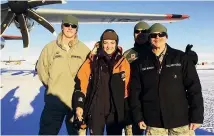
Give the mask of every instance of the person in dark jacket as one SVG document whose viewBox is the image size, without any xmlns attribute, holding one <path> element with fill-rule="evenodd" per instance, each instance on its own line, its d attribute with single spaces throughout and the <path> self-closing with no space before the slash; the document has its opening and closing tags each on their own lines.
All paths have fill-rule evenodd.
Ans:
<svg viewBox="0 0 214 136">
<path fill-rule="evenodd" d="M 144 53 L 135 61 L 131 65 L 130 92 L 130 106 L 132 110 L 134 123 L 138 123 L 139 129 L 146 129 L 147 135 L 194 135 L 194 130 L 198 128 L 203 122 L 204 117 L 203 116 L 204 111 L 203 100 L 200 81 L 194 64 L 192 60 L 183 52 L 172 48 L 166 43 L 168 36 L 166 27 L 158 23 L 152 25 L 149 29 L 149 37 L 150 45 Z"/>
<path fill-rule="evenodd" d="M 130 63 L 131 63 L 139 57 L 145 51 L 146 51 L 147 46 L 150 46 L 150 44 L 148 40 L 148 34 L 149 25 L 145 22 L 141 21 L 136 24 L 134 28 L 134 41 L 135 39 L 134 47 L 124 52 L 124 54 L 123 54 L 129 62 Z M 125 111 L 126 120 L 125 123 L 126 123 L 125 132 L 126 135 L 138 135 L 142 134 L 142 130 L 139 130 L 139 128 L 137 124 L 133 123 L 133 122 L 130 116 L 131 116 L 130 111 Z M 189 43 L 186 47 L 185 53 L 188 57 L 191 61 L 192 60 L 195 65 L 196 65 L 198 61 L 198 58 L 197 53 L 190 49 L 194 46 L 190 44 Z M 128 107 L 127 109 L 129 109 Z"/>
<path fill-rule="evenodd" d="M 79 119 L 81 119 L 83 113 L 84 114 L 84 118 L 90 131 L 90 134 L 95 135 L 103 135 L 105 124 L 106 126 L 106 130 L 108 135 L 122 135 L 122 128 L 123 130 L 125 100 L 128 96 L 128 87 L 130 72 L 130 66 L 127 60 L 122 56 L 122 52 L 118 45 L 119 40 L 117 35 L 115 31 L 111 29 L 106 29 L 103 33 L 100 39 L 100 43 L 96 54 L 90 56 L 85 62 L 80 69 L 77 75 L 77 79 L 79 80 L 79 84 L 76 85 L 76 91 L 73 96 L 75 101 L 73 106 L 76 110 L 76 114 Z"/>
<path fill-rule="evenodd" d="M 141 21 L 136 24 L 134 28 L 134 38 L 135 44 L 134 42 L 134 47 L 124 52 L 124 56 L 128 61 L 130 63 L 137 59 L 144 49 L 148 44 L 148 31 L 149 25 L 145 22 Z M 124 129 L 125 131 L 125 135 L 140 135 L 142 134 L 142 130 L 140 130 L 137 124 L 133 123 L 131 116 L 131 110 L 128 108 L 127 107 L 128 111 L 125 111 L 125 123 L 126 125 Z"/>
</svg>

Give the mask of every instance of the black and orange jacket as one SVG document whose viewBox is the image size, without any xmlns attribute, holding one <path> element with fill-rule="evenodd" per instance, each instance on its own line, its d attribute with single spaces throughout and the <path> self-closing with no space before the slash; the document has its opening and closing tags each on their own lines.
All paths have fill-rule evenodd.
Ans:
<svg viewBox="0 0 214 136">
<path fill-rule="evenodd" d="M 123 57 L 117 62 L 118 63 L 114 66 L 112 74 L 114 75 L 121 74 L 124 72 L 125 72 L 125 74 L 124 78 L 120 78 L 124 81 L 125 81 L 124 92 L 124 98 L 128 97 L 128 85 L 130 74 L 130 66 L 127 60 Z M 80 84 L 81 90 L 86 96 L 88 84 L 89 82 L 89 78 L 91 74 L 92 70 L 91 72 L 91 65 L 93 60 L 90 58 L 88 58 L 84 63 L 80 69 L 77 75 L 80 80 Z"/>
<path fill-rule="evenodd" d="M 118 51 L 119 58 L 115 63 L 113 67 L 110 82 L 110 88 L 112 92 L 113 98 L 115 105 L 116 110 L 118 114 L 118 120 L 121 121 L 124 119 L 124 99 L 128 97 L 129 93 L 128 85 L 130 76 L 130 65 L 128 61 L 122 55 L 121 48 L 119 52 Z M 98 56 L 95 54 L 91 54 L 86 60 L 81 67 L 77 75 L 78 81 L 77 83 L 79 87 L 76 86 L 76 88 L 82 91 L 80 92 L 86 96 L 86 98 L 84 101 L 84 112 L 85 116 L 89 116 L 87 115 L 90 114 L 90 109 L 93 99 L 93 94 L 95 94 L 97 90 L 96 91 L 98 84 L 99 76 L 99 72 L 97 73 L 94 72 L 93 65 L 95 61 L 98 61 Z M 76 99 L 79 100 L 81 99 Z"/>
</svg>

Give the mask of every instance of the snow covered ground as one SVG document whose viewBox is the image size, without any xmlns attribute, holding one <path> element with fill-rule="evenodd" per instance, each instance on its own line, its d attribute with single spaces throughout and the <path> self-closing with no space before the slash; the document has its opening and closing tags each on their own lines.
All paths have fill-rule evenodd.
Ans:
<svg viewBox="0 0 214 136">
<path fill-rule="evenodd" d="M 202 126 L 202 128 L 210 132 L 212 132 L 214 133 L 214 102 L 214 70 L 198 70 L 198 72 L 202 86 L 202 91 L 204 100 L 204 104 L 205 110 L 204 115 L 205 117 L 204 122 Z"/>
<path fill-rule="evenodd" d="M 44 88 L 39 80 L 37 75 L 35 73 L 34 69 L 34 65 L 27 63 L 19 65 L 7 65 L 1 64 L 1 86 L 0 90 L 1 108 L 1 135 L 7 135 L 5 134 L 14 135 L 16 134 L 21 135 L 35 135 L 38 133 L 40 116 L 44 105 Z M 205 118 L 203 126 L 199 129 L 195 131 L 197 135 L 205 134 L 214 135 L 214 105 L 213 107 L 214 101 L 214 70 L 198 70 L 199 76 L 201 81 L 203 92 L 204 101 L 205 109 Z M 65 124 L 62 128 L 60 134 L 66 134 Z"/>
</svg>

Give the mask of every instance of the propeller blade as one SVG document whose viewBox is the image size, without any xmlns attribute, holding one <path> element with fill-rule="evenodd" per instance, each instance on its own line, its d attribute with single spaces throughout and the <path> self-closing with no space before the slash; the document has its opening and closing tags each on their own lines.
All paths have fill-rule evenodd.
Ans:
<svg viewBox="0 0 214 136">
<path fill-rule="evenodd" d="M 15 13 L 13 13 L 10 11 L 9 11 L 6 17 L 2 23 L 1 26 L 1 34 L 4 32 L 14 18 L 15 17 Z"/>
<path fill-rule="evenodd" d="M 1 4 L 1 10 L 8 10 L 9 8 L 8 3 L 5 3 Z"/>
<path fill-rule="evenodd" d="M 29 1 L 28 3 L 30 8 L 34 8 L 40 6 L 52 4 L 61 4 L 65 2 L 62 0 L 32 0 L 34 1 Z"/>
<path fill-rule="evenodd" d="M 27 28 L 25 19 L 23 14 L 21 14 L 17 16 L 19 25 L 20 25 L 20 28 L 23 39 L 23 44 L 24 48 L 28 47 L 29 43 L 29 36 L 28 29 Z"/>
<path fill-rule="evenodd" d="M 41 16 L 39 15 L 34 11 L 30 9 L 28 9 L 27 12 L 27 16 L 33 19 L 47 29 L 52 33 L 56 32 L 55 31 L 52 25 L 45 19 Z"/>
</svg>

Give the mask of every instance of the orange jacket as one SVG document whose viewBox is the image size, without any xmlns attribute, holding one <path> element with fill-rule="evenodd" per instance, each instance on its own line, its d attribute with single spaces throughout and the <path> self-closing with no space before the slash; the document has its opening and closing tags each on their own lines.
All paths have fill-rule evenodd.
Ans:
<svg viewBox="0 0 214 136">
<path fill-rule="evenodd" d="M 130 65 L 128 61 L 122 56 L 122 57 L 116 64 L 113 69 L 112 74 L 120 74 L 121 72 L 121 77 L 121 78 L 125 83 L 124 90 L 125 94 L 124 98 L 128 97 L 129 93 L 128 92 L 128 86 L 130 75 Z M 95 56 L 91 55 L 92 56 L 88 57 L 79 70 L 78 74 L 77 75 L 77 76 L 80 81 L 80 87 L 82 92 L 86 95 L 87 93 L 87 89 L 89 81 L 89 79 L 91 72 L 91 65 L 93 61 L 93 57 Z M 123 73 L 125 73 L 126 74 L 122 74 Z"/>
</svg>

